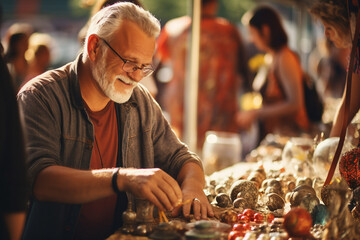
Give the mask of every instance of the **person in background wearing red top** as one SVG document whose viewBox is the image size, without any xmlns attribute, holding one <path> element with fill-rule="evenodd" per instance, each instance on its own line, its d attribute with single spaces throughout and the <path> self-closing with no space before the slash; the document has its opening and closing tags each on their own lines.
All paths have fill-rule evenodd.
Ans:
<svg viewBox="0 0 360 240">
<path fill-rule="evenodd" d="M 200 34 L 200 50 L 199 83 L 197 115 L 197 141 L 199 150 L 204 142 L 206 131 L 212 130 L 216 131 L 239 132 L 235 119 L 235 115 L 238 109 L 238 98 L 240 93 L 246 88 L 248 79 L 248 72 L 243 41 L 237 28 L 227 20 L 216 16 L 218 5 L 218 0 L 202 0 Z M 162 66 L 170 66 L 172 70 L 172 77 L 169 82 L 164 88 L 164 92 L 158 91 L 161 96 L 160 103 L 164 109 L 168 114 L 171 125 L 181 139 L 182 138 L 184 125 L 184 87 L 187 55 L 189 54 L 188 39 L 190 33 L 191 19 L 189 16 L 184 16 L 169 21 L 164 27 L 157 41 L 157 51 L 154 57 L 160 62 Z"/>
<path fill-rule="evenodd" d="M 127 207 L 127 202 L 137 198 L 147 199 L 160 210 L 169 210 L 176 217 L 180 212 L 188 218 L 192 207 L 195 219 L 206 218 L 213 215 L 213 211 L 203 191 L 205 180 L 200 159 L 193 153 L 177 138 L 164 117 L 160 108 L 147 90 L 140 84 L 140 80 L 153 72 L 152 59 L 155 48 L 155 39 L 160 31 L 160 22 L 147 11 L 131 3 L 115 3 L 104 8 L 93 16 L 86 35 L 86 39 L 83 49 L 75 61 L 57 69 L 49 71 L 31 80 L 23 86 L 18 95 L 18 101 L 22 108 L 26 123 L 29 177 L 32 188 L 32 197 L 24 232 L 24 239 L 105 239 L 121 226 L 121 214 Z M 181 207 L 180 203 L 188 200 L 193 200 Z"/>
</svg>

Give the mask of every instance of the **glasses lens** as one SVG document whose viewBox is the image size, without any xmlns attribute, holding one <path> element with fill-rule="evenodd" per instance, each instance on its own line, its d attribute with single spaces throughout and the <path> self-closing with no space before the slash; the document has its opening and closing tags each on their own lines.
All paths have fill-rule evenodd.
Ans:
<svg viewBox="0 0 360 240">
<path fill-rule="evenodd" d="M 143 76 L 146 77 L 152 74 L 154 70 L 150 68 L 143 68 L 142 71 Z"/>
<path fill-rule="evenodd" d="M 129 73 L 136 71 L 138 68 L 136 64 L 132 62 L 127 61 L 123 66 L 123 70 L 126 72 L 130 72 Z"/>
<path fill-rule="evenodd" d="M 123 70 L 126 72 L 131 73 L 139 69 L 141 72 L 143 77 L 149 76 L 153 71 L 153 69 L 148 67 L 139 68 L 136 64 L 136 63 L 131 62 L 127 61 L 123 66 Z"/>
</svg>

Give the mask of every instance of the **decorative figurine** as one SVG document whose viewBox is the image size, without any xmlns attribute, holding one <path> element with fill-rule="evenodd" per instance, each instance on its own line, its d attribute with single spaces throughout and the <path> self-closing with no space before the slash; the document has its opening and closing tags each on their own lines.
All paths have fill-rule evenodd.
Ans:
<svg viewBox="0 0 360 240">
<path fill-rule="evenodd" d="M 275 193 L 271 193 L 267 195 L 268 199 L 268 200 L 266 204 L 270 211 L 274 211 L 278 209 L 283 209 L 285 205 L 285 202 L 283 198 L 279 195 Z"/>
<path fill-rule="evenodd" d="M 154 218 L 153 216 L 154 206 L 152 203 L 145 199 L 141 199 L 137 198 L 136 200 L 135 198 L 136 214 L 136 224 L 138 225 L 135 231 L 136 234 L 139 235 L 144 236 L 149 234 L 153 231 L 155 224 Z"/>
<path fill-rule="evenodd" d="M 295 207 L 300 206 L 301 203 L 304 198 L 308 195 L 314 196 L 316 199 L 316 193 L 314 189 L 310 186 L 306 184 L 304 184 L 296 187 L 289 195 L 289 199 L 291 206 L 291 207 Z"/>
<path fill-rule="evenodd" d="M 322 198 L 325 199 L 326 205 L 329 211 L 329 220 L 325 227 L 323 239 L 327 239 L 352 240 L 358 239 L 360 232 L 360 224 L 354 220 L 349 210 L 348 205 L 352 194 L 345 180 L 339 181 L 341 182 L 335 181 L 331 184 L 324 187 L 322 193 Z"/>
<path fill-rule="evenodd" d="M 221 193 L 217 195 L 215 199 L 217 207 L 218 206 L 224 208 L 231 206 L 232 203 L 230 197 L 225 193 Z"/>
<path fill-rule="evenodd" d="M 122 213 L 123 226 L 121 229 L 122 232 L 128 234 L 134 233 L 136 225 L 136 213 L 132 210 L 133 204 L 131 200 L 129 200 L 128 203 L 128 207 L 126 211 Z"/>
<path fill-rule="evenodd" d="M 232 184 L 230 191 L 230 196 L 232 201 L 233 201 L 237 198 L 242 198 L 246 200 L 247 204 L 246 208 L 250 208 L 254 209 L 256 205 L 258 197 L 258 190 L 254 182 L 247 180 L 238 180 Z"/>
</svg>

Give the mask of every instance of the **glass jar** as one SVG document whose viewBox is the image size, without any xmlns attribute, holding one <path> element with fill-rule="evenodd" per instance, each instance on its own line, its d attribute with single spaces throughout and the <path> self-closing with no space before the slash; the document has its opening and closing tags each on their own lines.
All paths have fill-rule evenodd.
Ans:
<svg viewBox="0 0 360 240">
<path fill-rule="evenodd" d="M 292 174 L 298 177 L 311 177 L 313 173 L 313 168 L 311 159 L 311 155 L 313 150 L 313 139 L 309 138 L 295 137 L 291 137 L 287 142 L 283 150 L 282 155 L 282 164 L 285 168 L 287 172 Z"/>
<path fill-rule="evenodd" d="M 230 166 L 236 163 L 241 161 L 242 147 L 240 135 L 236 133 L 225 132 L 211 131 L 206 132 L 206 139 L 204 143 L 202 154 L 203 164 L 204 164 L 205 174 L 208 175 L 214 172 Z"/>
</svg>

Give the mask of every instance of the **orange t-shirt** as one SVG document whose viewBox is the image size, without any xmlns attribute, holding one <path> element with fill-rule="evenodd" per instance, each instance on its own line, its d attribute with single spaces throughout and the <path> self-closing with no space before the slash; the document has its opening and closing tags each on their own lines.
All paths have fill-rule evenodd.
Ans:
<svg viewBox="0 0 360 240">
<path fill-rule="evenodd" d="M 96 112 L 91 111 L 85 103 L 86 110 L 94 126 L 94 134 L 95 136 L 90 165 L 90 169 L 112 168 L 116 166 L 118 147 L 118 134 L 116 112 L 114 102 L 110 101 L 103 110 Z M 116 207 L 117 196 L 115 195 L 84 204 L 82 206 L 76 229 L 75 239 L 104 239 L 110 235 L 113 230 L 115 209 Z"/>
</svg>

